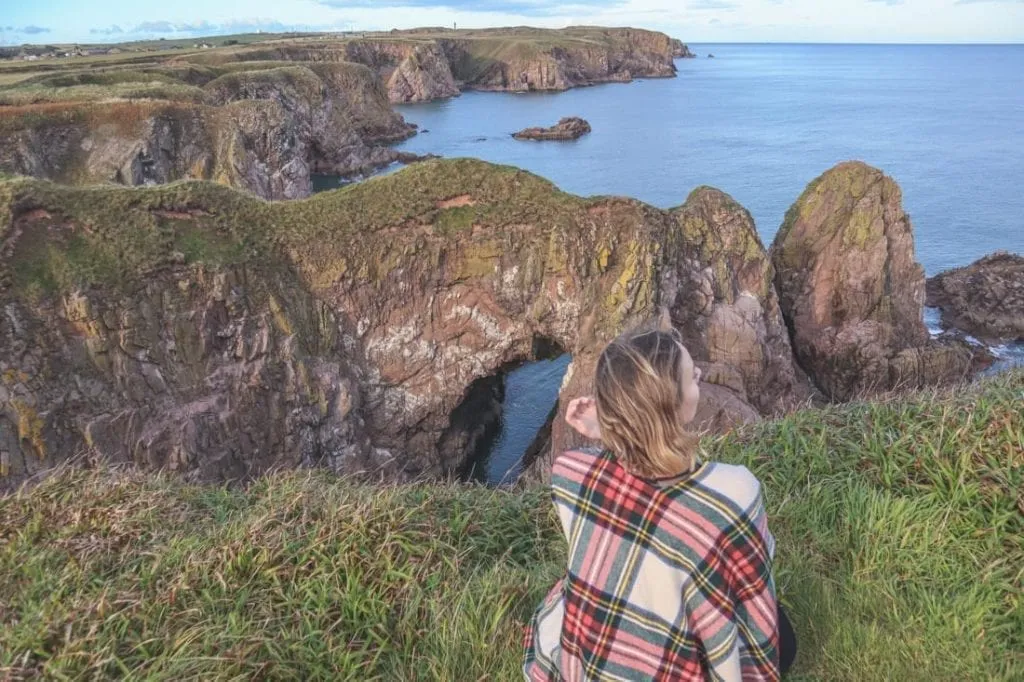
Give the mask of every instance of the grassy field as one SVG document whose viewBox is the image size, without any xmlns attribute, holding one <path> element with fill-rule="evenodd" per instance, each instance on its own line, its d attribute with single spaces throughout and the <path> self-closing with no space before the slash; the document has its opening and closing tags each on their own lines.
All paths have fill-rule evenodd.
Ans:
<svg viewBox="0 0 1024 682">
<path fill-rule="evenodd" d="M 564 547 L 545 490 L 500 491 L 446 484 L 375 488 L 360 486 L 319 473 L 281 472 L 242 490 L 186 485 L 165 477 L 124 472 L 65 471 L 32 489 L 0 500 L 0 680 L 43 675 L 49 678 L 447 680 L 512 680 L 518 675 L 522 625 L 564 564 Z M 807 412 L 705 443 L 710 457 L 749 465 L 766 485 L 771 524 L 778 539 L 777 582 L 801 640 L 794 680 L 1024 680 L 1024 373 L 1017 372 L 954 391 Z"/>
</svg>

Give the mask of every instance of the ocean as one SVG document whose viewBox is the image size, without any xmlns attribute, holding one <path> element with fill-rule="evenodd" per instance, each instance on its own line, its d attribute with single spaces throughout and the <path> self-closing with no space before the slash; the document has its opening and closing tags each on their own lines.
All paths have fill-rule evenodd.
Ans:
<svg viewBox="0 0 1024 682">
<path fill-rule="evenodd" d="M 449 100 L 398 107 L 406 119 L 419 125 L 423 132 L 400 145 L 403 150 L 452 157 L 466 156 L 521 167 L 551 180 L 564 190 L 581 195 L 626 195 L 665 208 L 680 205 L 695 186 L 711 185 L 729 193 L 752 213 L 765 246 L 770 245 L 786 211 L 810 181 L 838 162 L 856 158 L 882 169 L 900 184 L 915 231 L 916 254 L 929 276 L 1001 249 L 1024 254 L 1024 46 L 904 45 L 690 45 L 700 58 L 677 61 L 677 79 L 641 79 L 628 84 L 608 84 L 556 93 L 467 93 Z M 514 141 L 509 134 L 532 125 L 551 125 L 563 116 L 580 116 L 590 121 L 594 132 L 574 142 Z M 522 442 L 499 436 L 503 455 L 489 465 L 491 483 L 502 479 L 533 438 L 513 409 L 505 417 Z M 1024 361 L 1024 347 L 997 348 L 1006 364 Z M 557 388 L 562 374 L 544 365 L 538 372 Z M 525 402 L 510 380 L 508 405 Z M 928 315 L 929 327 L 939 329 L 934 314 Z M 546 415 L 551 403 L 534 411 Z"/>
</svg>

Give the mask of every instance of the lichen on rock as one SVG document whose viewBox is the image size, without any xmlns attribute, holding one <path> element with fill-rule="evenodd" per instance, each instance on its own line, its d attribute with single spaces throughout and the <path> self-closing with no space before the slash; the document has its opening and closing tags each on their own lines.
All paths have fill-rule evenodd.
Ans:
<svg viewBox="0 0 1024 682">
<path fill-rule="evenodd" d="M 966 376 L 973 368 L 973 352 L 965 346 L 952 355 L 949 348 L 932 343 L 923 321 L 925 270 L 915 261 L 910 218 L 903 212 L 901 191 L 896 183 L 880 171 L 858 161 L 840 164 L 813 181 L 788 211 L 771 250 L 780 302 L 800 364 L 826 395 L 835 400 L 846 400 L 880 391 L 918 386 Z M 913 361 L 902 355 L 912 351 Z"/>
</svg>

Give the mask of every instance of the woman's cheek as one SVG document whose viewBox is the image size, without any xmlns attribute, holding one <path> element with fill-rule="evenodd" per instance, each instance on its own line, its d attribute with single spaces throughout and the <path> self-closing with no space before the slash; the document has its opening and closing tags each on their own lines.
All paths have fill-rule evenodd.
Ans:
<svg viewBox="0 0 1024 682">
<path fill-rule="evenodd" d="M 698 383 L 693 383 L 686 392 L 685 397 L 685 406 L 684 413 L 686 421 L 692 421 L 696 414 L 699 401 L 700 390 Z"/>
</svg>

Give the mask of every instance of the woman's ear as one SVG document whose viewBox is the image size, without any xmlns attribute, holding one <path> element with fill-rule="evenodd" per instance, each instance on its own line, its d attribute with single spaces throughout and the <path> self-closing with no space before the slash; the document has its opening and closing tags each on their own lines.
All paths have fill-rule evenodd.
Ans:
<svg viewBox="0 0 1024 682">
<path fill-rule="evenodd" d="M 657 319 L 656 326 L 656 330 L 660 332 L 668 332 L 673 329 L 670 315 L 668 309 L 665 307 L 661 307 Z"/>
</svg>

